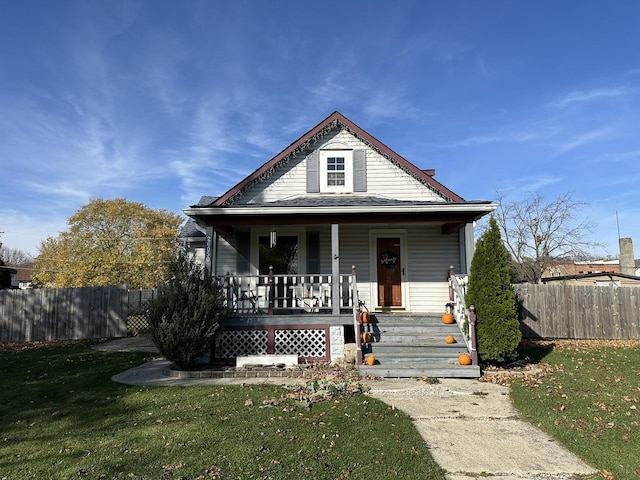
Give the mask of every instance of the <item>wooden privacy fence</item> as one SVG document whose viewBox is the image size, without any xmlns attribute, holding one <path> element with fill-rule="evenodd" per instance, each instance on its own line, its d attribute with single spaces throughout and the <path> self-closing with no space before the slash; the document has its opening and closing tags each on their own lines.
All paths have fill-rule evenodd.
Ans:
<svg viewBox="0 0 640 480">
<path fill-rule="evenodd" d="M 127 287 L 123 286 L 14 290 L 0 290 L 0 342 L 25 341 L 39 341 L 85 339 L 109 337 L 122 337 L 127 335 L 127 315 L 128 293 Z"/>
<path fill-rule="evenodd" d="M 531 284 L 517 284 L 514 288 L 520 304 L 523 316 L 521 327 L 524 337 L 562 338 L 579 339 L 640 339 L 640 288 L 632 287 L 614 287 Z"/>
</svg>

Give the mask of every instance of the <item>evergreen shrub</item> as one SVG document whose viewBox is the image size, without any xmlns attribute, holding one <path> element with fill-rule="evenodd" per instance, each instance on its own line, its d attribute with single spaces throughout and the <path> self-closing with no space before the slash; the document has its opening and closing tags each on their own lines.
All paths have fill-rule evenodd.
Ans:
<svg viewBox="0 0 640 480">
<path fill-rule="evenodd" d="M 517 357 L 517 349 L 522 337 L 518 318 L 516 298 L 510 279 L 510 256 L 503 243 L 497 221 L 492 216 L 488 229 L 477 242 L 474 256 L 471 264 L 468 289 L 465 300 L 467 306 L 475 305 L 477 319 L 476 330 L 479 356 L 482 361 L 500 363 Z"/>
<path fill-rule="evenodd" d="M 199 358 L 212 346 L 216 332 L 222 325 L 228 314 L 225 302 L 223 285 L 210 277 L 207 270 L 197 265 L 182 249 L 170 266 L 170 280 L 159 289 L 157 297 L 151 302 L 149 311 L 151 336 L 154 343 L 162 355 L 180 368 L 191 368 L 195 366 Z"/>
</svg>

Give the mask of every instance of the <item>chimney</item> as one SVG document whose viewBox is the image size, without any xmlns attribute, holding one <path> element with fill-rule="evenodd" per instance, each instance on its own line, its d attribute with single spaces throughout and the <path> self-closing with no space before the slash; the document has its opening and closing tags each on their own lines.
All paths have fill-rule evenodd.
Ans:
<svg viewBox="0 0 640 480">
<path fill-rule="evenodd" d="M 632 238 L 619 238 L 620 258 L 620 263 L 621 273 L 629 275 L 635 275 L 635 264 L 633 247 Z"/>
</svg>

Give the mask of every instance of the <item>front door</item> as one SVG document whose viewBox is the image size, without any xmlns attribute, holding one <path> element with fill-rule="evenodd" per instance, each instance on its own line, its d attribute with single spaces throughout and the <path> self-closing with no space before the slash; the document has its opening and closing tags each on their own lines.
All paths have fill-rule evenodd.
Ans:
<svg viewBox="0 0 640 480">
<path fill-rule="evenodd" d="M 376 239 L 377 247 L 377 272 L 378 294 L 378 305 L 381 307 L 402 307 L 402 282 L 401 241 L 401 237 L 379 237 Z"/>
</svg>

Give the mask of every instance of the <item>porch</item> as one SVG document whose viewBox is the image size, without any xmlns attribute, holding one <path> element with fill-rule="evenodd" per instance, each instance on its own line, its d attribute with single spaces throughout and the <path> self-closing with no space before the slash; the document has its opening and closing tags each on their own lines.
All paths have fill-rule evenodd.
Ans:
<svg viewBox="0 0 640 480">
<path fill-rule="evenodd" d="M 216 361 L 232 365 L 238 356 L 253 356 L 268 363 L 270 356 L 297 355 L 299 363 L 329 362 L 352 357 L 363 374 L 384 377 L 460 377 L 475 378 L 481 376 L 477 360 L 471 366 L 458 365 L 458 354 L 473 352 L 475 346 L 467 338 L 460 322 L 445 326 L 441 320 L 442 312 L 416 314 L 379 309 L 369 313 L 370 320 L 367 324 L 362 321 L 362 312 L 368 310 L 365 304 L 359 300 L 354 267 L 351 275 L 339 275 L 334 283 L 332 275 L 287 275 L 241 276 L 225 275 L 224 280 L 228 304 L 232 312 L 215 347 Z M 461 320 L 465 317 L 460 305 L 460 279 L 450 269 L 450 303 L 459 305 L 455 310 L 456 318 Z M 363 365 L 363 361 L 368 355 L 376 358 L 375 365 Z M 454 337 L 456 342 L 449 344 L 443 340 L 448 336 Z"/>
<path fill-rule="evenodd" d="M 227 304 L 231 311 L 233 316 L 280 315 L 315 313 L 338 315 L 342 313 L 348 314 L 352 312 L 354 305 L 354 275 L 327 275 L 275 274 L 271 265 L 267 275 L 233 275 L 229 273 L 223 278 Z"/>
</svg>

